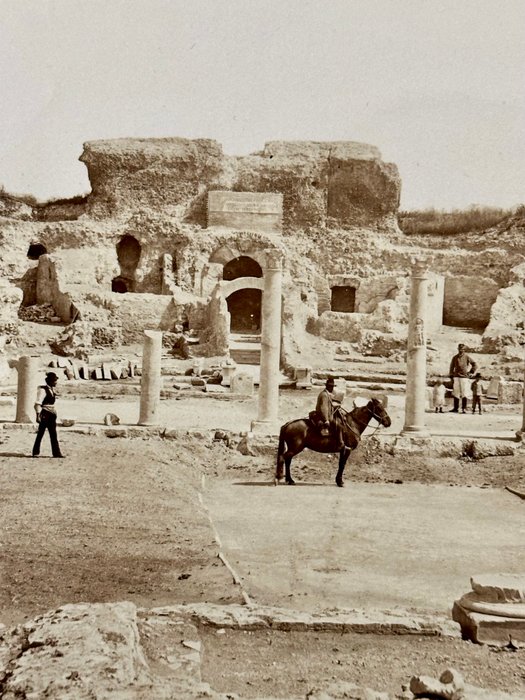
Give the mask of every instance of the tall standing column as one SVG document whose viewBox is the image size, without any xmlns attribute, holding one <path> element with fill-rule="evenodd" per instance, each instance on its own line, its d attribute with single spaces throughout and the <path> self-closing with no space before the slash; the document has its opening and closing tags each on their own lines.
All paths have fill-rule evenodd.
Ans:
<svg viewBox="0 0 525 700">
<path fill-rule="evenodd" d="M 522 425 L 520 429 L 516 433 L 517 438 L 525 442 L 525 356 L 524 358 L 524 374 L 522 392 Z"/>
<path fill-rule="evenodd" d="M 17 384 L 17 395 L 16 414 L 15 423 L 33 423 L 35 418 L 35 412 L 34 408 L 38 381 L 38 358 L 29 356 L 21 356 L 16 363 L 16 367 L 18 375 Z"/>
<path fill-rule="evenodd" d="M 274 427 L 278 420 L 281 328 L 282 280 L 282 254 L 279 250 L 267 249 L 266 254 L 266 265 L 264 271 L 264 286 L 262 304 L 261 344 L 261 355 L 258 410 L 258 419 L 252 425 L 252 429 Z"/>
<path fill-rule="evenodd" d="M 430 435 L 425 423 L 426 383 L 426 321 L 427 299 L 428 273 L 427 267 L 421 262 L 416 262 L 412 270 L 408 336 L 407 345 L 407 368 L 405 414 L 405 423 L 401 434 L 413 434 L 426 437 Z"/>
<path fill-rule="evenodd" d="M 144 332 L 145 338 L 143 348 L 140 407 L 139 425 L 155 425 L 158 421 L 158 411 L 160 400 L 161 376 L 161 365 L 162 331 L 146 330 Z"/>
</svg>

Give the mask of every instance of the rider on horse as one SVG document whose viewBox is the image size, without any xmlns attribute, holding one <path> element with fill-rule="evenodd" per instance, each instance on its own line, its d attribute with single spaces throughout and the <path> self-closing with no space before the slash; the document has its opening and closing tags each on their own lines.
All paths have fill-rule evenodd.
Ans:
<svg viewBox="0 0 525 700">
<path fill-rule="evenodd" d="M 326 381 L 324 389 L 319 393 L 314 414 L 314 421 L 320 430 L 320 434 L 325 437 L 329 436 L 331 430 L 336 431 L 337 427 L 334 421 L 334 416 L 335 410 L 339 407 L 340 403 L 334 393 L 335 381 L 333 377 L 329 377 Z"/>
</svg>

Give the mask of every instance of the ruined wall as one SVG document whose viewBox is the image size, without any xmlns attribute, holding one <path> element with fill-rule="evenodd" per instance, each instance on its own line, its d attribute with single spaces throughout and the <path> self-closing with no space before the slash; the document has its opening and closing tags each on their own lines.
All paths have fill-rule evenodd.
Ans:
<svg viewBox="0 0 525 700">
<path fill-rule="evenodd" d="M 116 308 L 113 320 L 122 327 L 122 336 L 125 343 L 143 343 L 143 330 L 148 329 L 168 331 L 173 331 L 178 316 L 176 307 L 171 297 L 151 294 L 121 294 L 113 295 Z"/>
<path fill-rule="evenodd" d="M 477 277 L 462 275 L 455 277 L 447 277 L 445 281 L 443 321 L 445 325 L 482 329 L 489 323 L 491 308 L 497 297 L 500 286 L 497 282 L 487 277 Z"/>
<path fill-rule="evenodd" d="M 377 148 L 355 142 L 269 142 L 261 153 L 237 158 L 223 155 L 221 145 L 211 140 L 167 139 L 121 139 L 86 143 L 81 159 L 87 166 L 92 189 L 87 208 L 90 215 L 96 218 L 128 216 L 130 211 L 145 209 L 165 212 L 178 220 L 206 226 L 206 195 L 209 190 L 223 190 L 282 193 L 284 201 L 284 229 L 304 228 L 328 223 L 343 227 L 373 222 L 396 213 L 399 204 L 400 180 L 396 165 L 384 163 Z"/>
<path fill-rule="evenodd" d="M 490 318 L 482 338 L 485 351 L 490 352 L 497 352 L 505 346 L 519 346 L 525 342 L 525 263 L 521 263 L 510 270 L 510 283 L 508 287 L 499 290 L 497 298 L 490 311 Z"/>
</svg>

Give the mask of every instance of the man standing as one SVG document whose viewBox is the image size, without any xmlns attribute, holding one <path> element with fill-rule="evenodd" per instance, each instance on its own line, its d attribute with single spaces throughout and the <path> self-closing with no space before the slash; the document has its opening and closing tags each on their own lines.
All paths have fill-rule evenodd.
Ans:
<svg viewBox="0 0 525 700">
<path fill-rule="evenodd" d="M 462 413 L 466 413 L 468 396 L 470 387 L 470 376 L 475 373 L 477 365 L 466 353 L 465 344 L 458 344 L 458 353 L 452 358 L 450 366 L 449 374 L 453 382 L 453 396 L 454 406 L 451 412 L 459 412 L 459 403 L 461 398 Z"/>
</svg>

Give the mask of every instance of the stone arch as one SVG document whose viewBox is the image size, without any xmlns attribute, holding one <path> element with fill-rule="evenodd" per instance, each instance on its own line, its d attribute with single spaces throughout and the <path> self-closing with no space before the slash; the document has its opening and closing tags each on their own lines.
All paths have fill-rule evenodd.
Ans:
<svg viewBox="0 0 525 700">
<path fill-rule="evenodd" d="M 112 280 L 112 291 L 120 293 L 133 292 L 135 288 L 136 277 L 136 273 L 142 251 L 141 245 L 135 237 L 129 234 L 125 234 L 120 240 L 116 247 L 118 260 L 120 268 L 120 274 Z"/>
<path fill-rule="evenodd" d="M 236 258 L 248 257 L 256 261 L 263 270 L 265 263 L 265 254 L 263 248 L 254 243 L 251 246 L 241 245 L 242 241 L 240 241 L 238 246 L 234 243 L 222 245 L 213 252 L 209 259 L 209 263 L 219 263 L 224 266 Z M 271 247 L 267 245 L 263 247 Z"/>
<path fill-rule="evenodd" d="M 227 298 L 232 294 L 242 289 L 247 288 L 263 290 L 264 286 L 264 281 L 262 278 L 250 277 L 243 277 L 228 281 L 221 282 L 221 291 L 224 297 Z"/>
<path fill-rule="evenodd" d="M 223 280 L 228 281 L 234 280 L 240 278 L 245 278 L 249 277 L 254 278 L 262 278 L 263 272 L 261 265 L 256 260 L 250 256 L 243 255 L 232 258 L 232 259 L 223 266 Z"/>
</svg>

